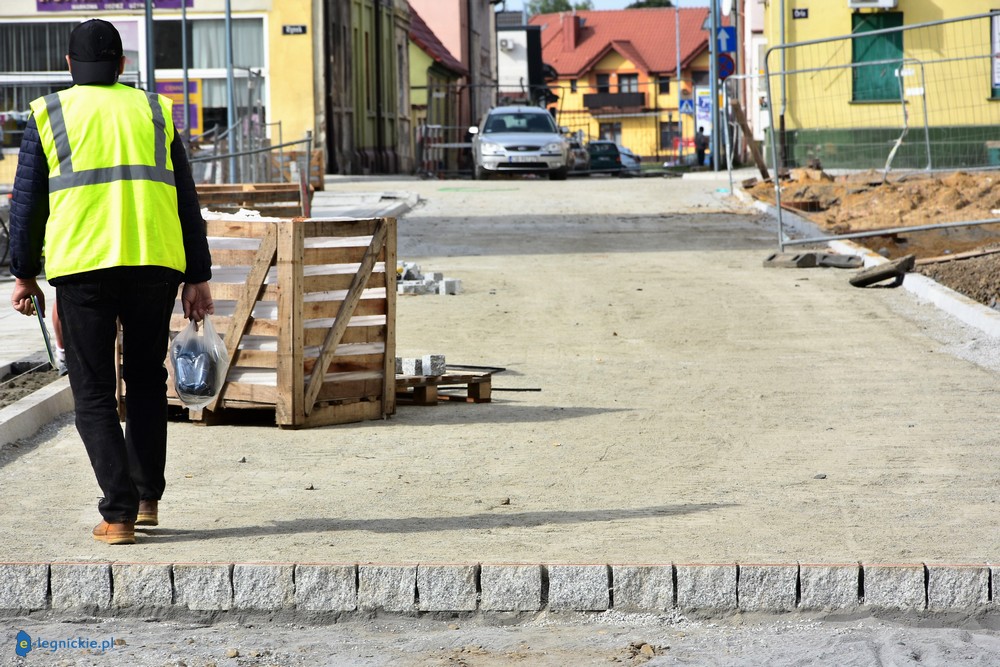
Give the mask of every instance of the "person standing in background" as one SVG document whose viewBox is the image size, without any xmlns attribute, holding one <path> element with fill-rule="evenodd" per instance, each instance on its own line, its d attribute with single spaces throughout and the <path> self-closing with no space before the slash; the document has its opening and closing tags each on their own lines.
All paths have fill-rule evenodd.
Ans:
<svg viewBox="0 0 1000 667">
<path fill-rule="evenodd" d="M 704 133 L 704 128 L 699 126 L 695 138 L 695 145 L 697 162 L 698 166 L 703 166 L 705 161 L 705 157 L 709 142 L 708 138 Z"/>
</svg>

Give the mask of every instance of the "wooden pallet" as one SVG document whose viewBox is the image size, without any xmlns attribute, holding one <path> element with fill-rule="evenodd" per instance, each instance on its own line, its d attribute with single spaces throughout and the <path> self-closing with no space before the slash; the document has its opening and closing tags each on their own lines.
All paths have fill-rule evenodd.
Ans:
<svg viewBox="0 0 1000 667">
<path fill-rule="evenodd" d="M 435 405 L 440 401 L 455 401 L 473 403 L 491 403 L 491 373 L 476 374 L 465 374 L 447 373 L 440 376 L 416 376 L 396 375 L 396 401 L 414 405 Z M 438 389 L 452 388 L 465 387 L 465 394 L 443 393 Z"/>
</svg>

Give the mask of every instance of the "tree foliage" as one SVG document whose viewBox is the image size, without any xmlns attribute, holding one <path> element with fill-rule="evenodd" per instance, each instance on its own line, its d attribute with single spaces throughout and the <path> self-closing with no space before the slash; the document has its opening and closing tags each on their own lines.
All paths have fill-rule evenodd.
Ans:
<svg viewBox="0 0 1000 667">
<path fill-rule="evenodd" d="M 627 9 L 652 8 L 657 8 L 674 7 L 672 0 L 637 0 L 626 6 Z"/>
<path fill-rule="evenodd" d="M 581 10 L 593 10 L 593 0 L 580 0 L 571 3 L 570 0 L 528 0 L 525 5 L 528 14 L 532 16 L 539 14 L 555 13 L 565 11 L 570 11 L 574 9 Z"/>
</svg>

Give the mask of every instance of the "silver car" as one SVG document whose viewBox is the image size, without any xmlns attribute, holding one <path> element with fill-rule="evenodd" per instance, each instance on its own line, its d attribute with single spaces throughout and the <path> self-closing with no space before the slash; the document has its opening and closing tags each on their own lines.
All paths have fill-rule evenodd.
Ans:
<svg viewBox="0 0 1000 667">
<path fill-rule="evenodd" d="M 565 180 L 569 171 L 570 157 L 568 140 L 562 135 L 567 129 L 558 128 L 549 112 L 539 107 L 523 106 L 508 106 L 491 109 L 478 127 L 471 127 L 474 168 L 474 176 L 478 181 L 499 173 L 527 173 L 548 174 L 552 180 Z"/>
</svg>

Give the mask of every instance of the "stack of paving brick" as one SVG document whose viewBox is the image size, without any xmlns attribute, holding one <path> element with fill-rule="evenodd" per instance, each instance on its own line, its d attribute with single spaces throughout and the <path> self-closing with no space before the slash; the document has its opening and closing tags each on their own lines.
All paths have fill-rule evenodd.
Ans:
<svg viewBox="0 0 1000 667">
<path fill-rule="evenodd" d="M 397 273 L 398 277 L 397 290 L 399 294 L 419 295 L 428 294 L 454 295 L 461 292 L 461 280 L 445 277 L 443 273 L 435 272 L 426 275 L 422 273 L 418 265 L 411 262 L 400 262 L 397 266 Z"/>
<path fill-rule="evenodd" d="M 397 375 L 418 376 L 441 376 L 445 374 L 447 369 L 445 355 L 429 354 L 421 357 L 407 358 L 396 357 L 395 361 L 396 367 L 395 371 Z"/>
<path fill-rule="evenodd" d="M 661 612 L 673 609 L 712 612 L 745 611 L 846 610 L 967 611 L 987 609 L 999 603 L 992 593 L 1000 575 L 1000 566 L 980 565 L 681 564 L 652 565 L 558 564 L 264 564 L 0 563 L 0 613 L 15 614 L 38 610 L 115 609 L 138 613 L 167 609 L 334 612 L 381 611 L 401 613 L 474 611 L 531 612 L 546 609 L 554 611 L 590 611 Z"/>
</svg>

